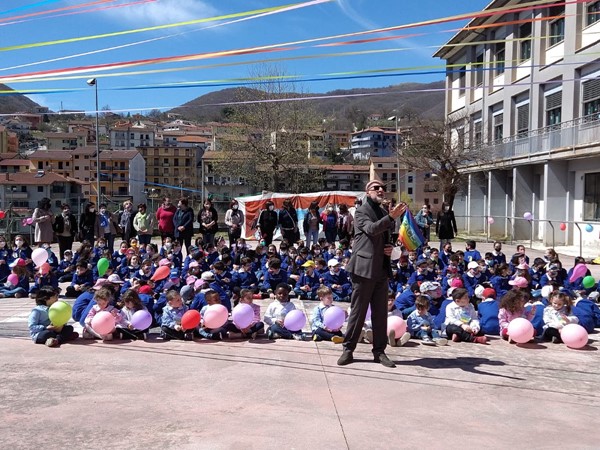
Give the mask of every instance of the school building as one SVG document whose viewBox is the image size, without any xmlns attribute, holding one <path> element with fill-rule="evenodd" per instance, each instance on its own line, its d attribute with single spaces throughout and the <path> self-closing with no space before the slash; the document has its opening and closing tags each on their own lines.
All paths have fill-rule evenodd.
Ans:
<svg viewBox="0 0 600 450">
<path fill-rule="evenodd" d="M 446 91 L 445 112 L 451 131 L 451 139 L 473 149 L 482 150 L 491 157 L 465 168 L 469 181 L 456 198 L 454 209 L 460 228 L 471 234 L 488 234 L 492 237 L 512 237 L 518 240 L 535 240 L 547 245 L 581 245 L 590 254 L 600 249 L 599 233 L 600 229 L 600 1 L 576 2 L 553 2 L 550 7 L 539 6 L 518 9 L 525 1 L 495 0 L 484 11 L 497 13 L 473 19 L 434 54 L 446 62 Z M 527 212 L 533 214 L 532 222 L 522 218 Z"/>
</svg>

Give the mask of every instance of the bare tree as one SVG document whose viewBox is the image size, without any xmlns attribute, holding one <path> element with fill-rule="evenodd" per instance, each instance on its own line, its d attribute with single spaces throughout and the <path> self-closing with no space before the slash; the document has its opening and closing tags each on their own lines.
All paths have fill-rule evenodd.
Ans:
<svg viewBox="0 0 600 450">
<path fill-rule="evenodd" d="M 445 122 L 419 121 L 412 127 L 408 133 L 404 133 L 404 143 L 399 150 L 399 162 L 415 171 L 432 173 L 438 177 L 439 188 L 442 192 L 445 201 L 452 205 L 456 195 L 464 185 L 467 179 L 466 166 L 483 164 L 490 161 L 490 155 L 482 149 L 481 138 L 474 135 L 473 130 L 469 130 L 468 115 L 465 113 Z"/>
<path fill-rule="evenodd" d="M 233 111 L 233 120 L 240 125 L 230 134 L 229 139 L 222 140 L 214 167 L 216 172 L 223 176 L 238 177 L 245 179 L 249 184 L 259 190 L 300 192 L 304 192 L 314 187 L 314 180 L 308 171 L 305 176 L 299 169 L 308 167 L 308 155 L 306 144 L 309 138 L 307 132 L 319 122 L 307 101 L 298 100 L 302 93 L 297 91 L 295 85 L 286 81 L 288 77 L 281 69 L 271 66 L 259 66 L 250 76 L 262 80 L 254 90 L 242 89 L 237 100 L 240 104 Z"/>
</svg>

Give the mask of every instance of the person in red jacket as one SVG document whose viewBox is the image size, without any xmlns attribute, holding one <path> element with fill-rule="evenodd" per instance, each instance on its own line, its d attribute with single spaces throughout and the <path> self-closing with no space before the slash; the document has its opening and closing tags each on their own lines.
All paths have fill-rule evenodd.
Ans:
<svg viewBox="0 0 600 450">
<path fill-rule="evenodd" d="M 175 213 L 177 209 L 172 203 L 170 197 L 164 197 L 163 202 L 156 212 L 156 217 L 160 234 L 163 241 L 168 237 L 174 238 L 174 225 L 173 220 Z"/>
</svg>

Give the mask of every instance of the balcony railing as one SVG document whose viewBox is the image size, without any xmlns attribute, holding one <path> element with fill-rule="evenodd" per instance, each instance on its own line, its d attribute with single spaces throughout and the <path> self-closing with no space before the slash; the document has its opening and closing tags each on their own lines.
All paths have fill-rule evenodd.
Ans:
<svg viewBox="0 0 600 450">
<path fill-rule="evenodd" d="M 600 115 L 594 114 L 569 121 L 531 131 L 524 135 L 512 136 L 482 146 L 481 149 L 489 153 L 494 160 L 508 159 L 538 155 L 565 148 L 575 148 L 595 143 L 600 143 Z"/>
</svg>

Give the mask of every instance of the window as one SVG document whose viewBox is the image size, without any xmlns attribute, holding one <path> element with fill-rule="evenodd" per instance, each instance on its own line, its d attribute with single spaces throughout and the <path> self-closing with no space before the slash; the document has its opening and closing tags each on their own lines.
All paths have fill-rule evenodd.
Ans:
<svg viewBox="0 0 600 450">
<path fill-rule="evenodd" d="M 557 92 L 549 93 L 545 95 L 546 126 L 556 125 L 561 123 L 561 116 L 562 94 L 562 90 Z"/>
<path fill-rule="evenodd" d="M 61 170 L 63 169 L 63 162 L 58 162 L 58 169 Z"/>
<path fill-rule="evenodd" d="M 494 76 L 498 76 L 504 73 L 505 69 L 505 44 L 506 43 L 503 42 L 494 44 Z"/>
<path fill-rule="evenodd" d="M 433 204 L 437 205 L 439 203 L 439 199 L 438 198 L 434 198 L 433 203 Z"/>
<path fill-rule="evenodd" d="M 42 186 L 37 186 L 37 192 L 39 193 L 43 193 L 44 191 L 44 187 Z"/>
<path fill-rule="evenodd" d="M 473 117 L 471 125 L 471 144 L 474 146 L 480 146 L 483 142 L 482 123 L 482 119 L 479 115 L 479 117 Z"/>
<path fill-rule="evenodd" d="M 593 119 L 596 120 L 600 117 L 595 116 L 600 112 L 600 78 L 596 78 L 587 80 L 582 83 L 583 90 L 583 94 L 582 98 L 583 102 L 583 115 L 586 116 L 594 115 Z"/>
<path fill-rule="evenodd" d="M 159 164 L 159 158 L 154 158 L 154 162 L 153 164 L 154 166 L 158 166 Z"/>
<path fill-rule="evenodd" d="M 396 184 L 392 184 L 391 187 L 391 192 L 396 192 L 397 190 Z"/>
<path fill-rule="evenodd" d="M 409 183 L 413 183 L 413 176 L 411 175 L 410 174 L 407 178 L 407 182 Z"/>
<path fill-rule="evenodd" d="M 466 85 L 466 67 L 464 66 L 460 68 L 459 67 L 457 74 L 459 83 L 459 96 L 463 96 L 465 95 Z"/>
<path fill-rule="evenodd" d="M 385 171 L 382 175 L 382 177 L 383 181 L 387 181 L 388 177 L 388 175 Z"/>
<path fill-rule="evenodd" d="M 475 86 L 480 88 L 483 84 L 484 76 L 484 54 L 482 53 L 478 55 L 477 56 L 475 62 Z"/>
<path fill-rule="evenodd" d="M 528 133 L 529 129 L 529 102 L 517 106 L 516 110 L 517 114 L 516 121 L 516 131 L 517 137 L 522 137 Z"/>
<path fill-rule="evenodd" d="M 585 174 L 584 189 L 584 220 L 596 220 L 600 218 L 600 173 L 589 173 Z"/>
<path fill-rule="evenodd" d="M 495 142 L 503 139 L 503 110 L 500 110 L 493 113 L 492 126 L 492 138 Z"/>
<path fill-rule="evenodd" d="M 412 195 L 413 193 L 413 189 L 412 187 L 408 187 L 407 190 L 408 195 Z"/>
<path fill-rule="evenodd" d="M 169 160 L 168 158 L 164 158 L 163 162 L 166 166 L 167 165 L 169 164 Z"/>
<path fill-rule="evenodd" d="M 519 43 L 519 62 L 522 62 L 531 58 L 531 44 L 532 26 L 531 21 L 520 26 L 518 35 L 520 40 Z"/>
<path fill-rule="evenodd" d="M 81 168 L 79 166 L 75 166 L 75 170 L 77 171 Z"/>
<path fill-rule="evenodd" d="M 564 16 L 565 10 L 564 4 L 560 5 L 549 8 L 549 16 L 552 17 L 561 16 L 551 21 L 549 25 L 549 47 L 553 46 L 563 41 L 564 41 L 564 34 L 565 20 Z"/>
<path fill-rule="evenodd" d="M 600 1 L 595 1 L 587 6 L 587 12 L 586 25 L 588 26 L 593 24 L 599 21 L 600 19 Z"/>
</svg>

